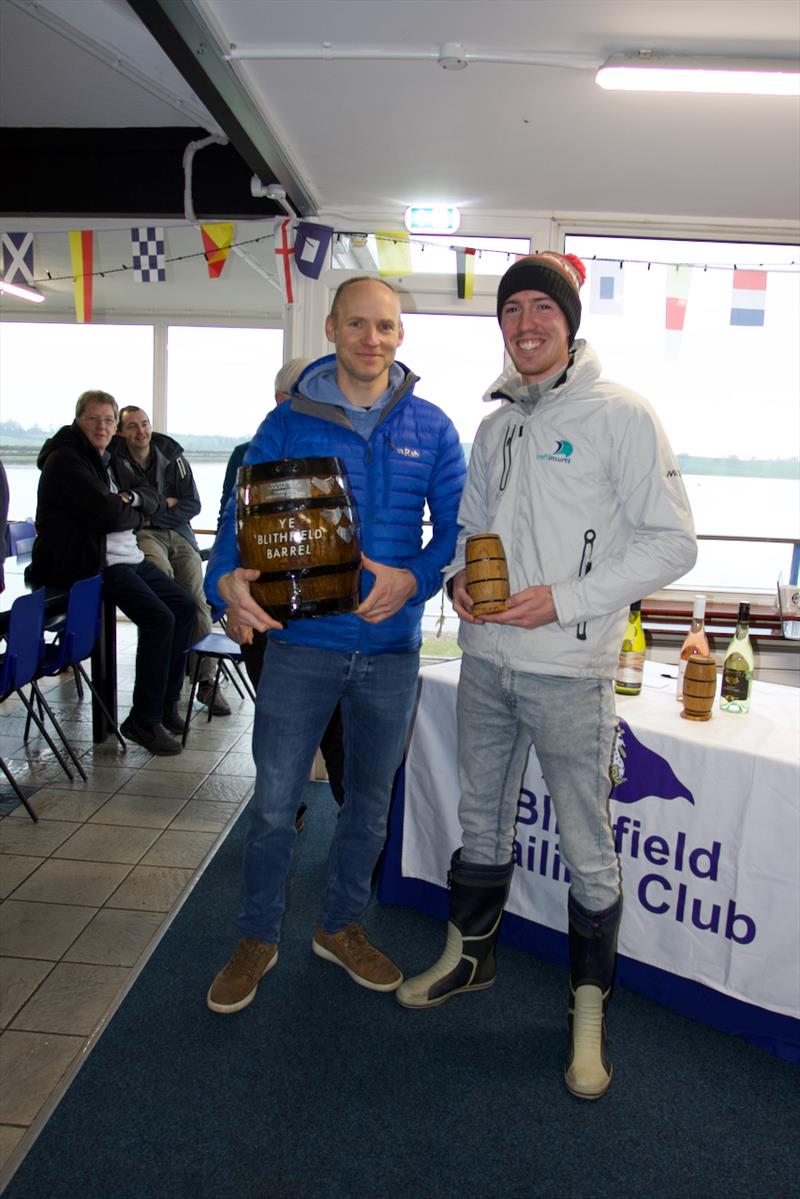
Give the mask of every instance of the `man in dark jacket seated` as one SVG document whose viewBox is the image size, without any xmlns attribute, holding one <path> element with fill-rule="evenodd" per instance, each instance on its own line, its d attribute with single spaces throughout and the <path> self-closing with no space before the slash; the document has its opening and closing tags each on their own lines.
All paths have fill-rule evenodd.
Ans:
<svg viewBox="0 0 800 1199">
<path fill-rule="evenodd" d="M 135 488 L 144 482 L 153 487 L 162 503 L 156 513 L 145 518 L 144 525 L 136 534 L 136 540 L 146 559 L 156 566 L 190 593 L 196 605 L 192 639 L 195 643 L 212 631 L 212 616 L 203 588 L 203 565 L 198 545 L 190 524 L 191 519 L 201 512 L 201 504 L 190 466 L 183 455 L 183 448 L 173 437 L 153 431 L 147 412 L 136 406 L 125 406 L 120 411 L 118 435 L 111 444 L 111 452 L 121 487 Z M 218 716 L 230 715 L 231 710 L 219 688 L 214 696 L 214 671 L 211 659 L 203 658 L 200 665 L 197 699 Z M 193 676 L 196 663 L 192 661 L 189 666 Z"/>
<path fill-rule="evenodd" d="M 120 488 L 108 450 L 118 423 L 118 405 L 109 393 L 91 390 L 79 396 L 74 423 L 63 427 L 44 444 L 37 461 L 42 474 L 39 482 L 35 540 L 28 575 L 32 582 L 47 586 L 68 587 L 77 580 L 102 572 L 104 592 L 139 629 L 132 710 L 121 726 L 122 735 L 160 756 L 181 753 L 181 743 L 169 734 L 183 732 L 177 704 L 185 671 L 185 657 L 190 641 L 195 605 L 191 596 L 144 557 L 136 542 L 135 531 L 163 505 L 154 489 L 144 483 L 135 490 Z"/>
</svg>

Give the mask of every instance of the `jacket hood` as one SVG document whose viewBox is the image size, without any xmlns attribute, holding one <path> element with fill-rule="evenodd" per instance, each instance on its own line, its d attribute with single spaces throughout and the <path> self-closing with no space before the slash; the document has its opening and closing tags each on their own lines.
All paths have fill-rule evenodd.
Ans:
<svg viewBox="0 0 800 1199">
<path fill-rule="evenodd" d="M 292 389 L 292 393 L 319 402 L 350 408 L 354 407 L 341 392 L 336 381 L 336 372 L 337 362 L 336 355 L 332 353 L 310 364 L 301 374 Z M 412 389 L 418 378 L 402 363 L 394 361 L 389 368 L 389 389 L 381 407 L 398 399 L 407 391 Z"/>
<path fill-rule="evenodd" d="M 72 448 L 90 455 L 96 452 L 84 435 L 77 423 L 73 421 L 72 425 L 65 425 L 46 441 L 39 452 L 37 459 L 37 466 L 41 471 L 46 460 L 54 451 L 67 447 Z"/>
<path fill-rule="evenodd" d="M 184 453 L 183 447 L 171 436 L 153 431 L 151 439 L 151 452 L 160 452 L 168 462 L 174 461 Z M 116 434 L 111 443 L 109 448 L 113 456 L 122 455 L 132 459 L 128 451 L 127 442 L 122 435 Z"/>
<path fill-rule="evenodd" d="M 491 385 L 482 396 L 485 403 L 499 399 L 516 402 L 530 398 L 529 391 L 530 385 L 525 383 L 512 363 Z M 579 339 L 574 342 L 570 352 L 570 362 L 566 369 L 567 375 L 570 382 L 582 375 L 586 374 L 586 381 L 593 380 L 600 376 L 601 366 L 596 354 L 584 339 Z M 547 395 L 558 390 L 558 385 L 548 390 Z"/>
</svg>

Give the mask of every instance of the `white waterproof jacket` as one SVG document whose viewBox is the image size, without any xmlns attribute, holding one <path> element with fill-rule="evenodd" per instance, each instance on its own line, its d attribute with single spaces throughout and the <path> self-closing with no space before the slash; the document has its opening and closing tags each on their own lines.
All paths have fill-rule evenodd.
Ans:
<svg viewBox="0 0 800 1199">
<path fill-rule="evenodd" d="M 507 400 L 483 420 L 477 432 L 458 518 L 461 529 L 454 559 L 444 573 L 447 581 L 465 566 L 465 539 L 475 532 L 499 533 L 508 559 L 511 594 L 534 585 L 550 584 L 559 621 L 534 629 L 460 622 L 459 643 L 464 651 L 516 670 L 564 676 L 608 678 L 615 672 L 629 604 L 684 575 L 694 564 L 697 552 L 691 511 L 677 463 L 655 413 L 642 396 L 600 377 L 600 364 L 589 344 L 579 339 L 564 381 L 535 402 L 510 399 L 509 392 L 520 394 L 522 380 L 511 368 L 486 393 L 487 400 L 501 393 Z"/>
</svg>

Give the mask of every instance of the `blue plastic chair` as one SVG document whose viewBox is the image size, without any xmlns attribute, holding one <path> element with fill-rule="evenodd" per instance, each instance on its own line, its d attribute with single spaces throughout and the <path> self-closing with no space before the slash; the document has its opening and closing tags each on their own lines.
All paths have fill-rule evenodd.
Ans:
<svg viewBox="0 0 800 1199">
<path fill-rule="evenodd" d="M 42 707 L 51 719 L 62 737 L 60 727 L 35 681 L 44 649 L 44 589 L 40 588 L 29 594 L 16 598 L 10 610 L 5 652 L 0 659 L 0 703 L 16 693 L 69 779 L 74 777 L 29 699 L 24 693 L 23 688 L 30 685 Z M 34 822 L 38 819 L 33 809 L 14 779 L 7 765 L 0 758 L 0 767 Z M 82 777 L 87 778 L 81 769 Z"/>
<path fill-rule="evenodd" d="M 21 557 L 30 554 L 36 534 L 35 526 L 32 521 L 14 521 L 8 522 L 7 529 L 8 546 L 10 555 Z"/>
<path fill-rule="evenodd" d="M 120 744 L 123 752 L 127 752 L 127 745 L 115 721 L 81 663 L 92 654 L 101 630 L 102 606 L 102 576 L 98 574 L 89 578 L 76 581 L 71 587 L 68 595 L 66 616 L 58 631 L 58 640 L 45 646 L 37 677 L 52 676 L 72 667 L 76 673 L 76 682 L 79 677 L 85 682 Z M 72 757 L 72 750 L 65 740 Z"/>
<path fill-rule="evenodd" d="M 226 663 L 231 663 L 243 687 L 254 703 L 256 697 L 248 680 L 242 672 L 243 657 L 240 646 L 225 633 L 217 633 L 211 632 L 189 647 L 189 652 L 197 654 L 195 671 L 192 680 L 181 745 L 186 745 L 194 701 L 199 681 L 199 674 L 202 657 L 216 659 L 217 664 L 211 700 L 208 706 L 207 723 L 212 719 L 212 710 L 219 686 L 220 674 L 224 671 L 241 697 L 242 693 L 237 685 L 234 677 L 227 668 Z M 222 615 L 223 610 L 212 610 L 212 618 L 216 620 Z"/>
</svg>

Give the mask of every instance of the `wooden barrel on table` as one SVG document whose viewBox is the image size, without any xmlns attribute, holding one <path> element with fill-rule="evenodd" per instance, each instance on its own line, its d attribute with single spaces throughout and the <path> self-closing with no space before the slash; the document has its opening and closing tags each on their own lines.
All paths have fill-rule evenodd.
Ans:
<svg viewBox="0 0 800 1199">
<path fill-rule="evenodd" d="M 359 602 L 360 545 L 357 519 L 344 466 L 336 457 L 286 458 L 239 468 L 237 479 L 237 536 L 242 566 L 261 571 L 259 578 L 250 585 L 255 600 L 276 620 L 333 615 L 354 611 Z"/>
<path fill-rule="evenodd" d="M 493 533 L 482 533 L 469 536 L 466 543 L 466 589 L 473 602 L 472 614 L 476 616 L 504 611 L 509 594 L 509 583 L 508 568 L 503 545 L 500 537 Z"/>
<path fill-rule="evenodd" d="M 683 686 L 683 709 L 680 714 L 685 719 L 703 721 L 711 718 L 717 683 L 716 661 L 711 655 L 694 655 L 687 660 Z"/>
</svg>

